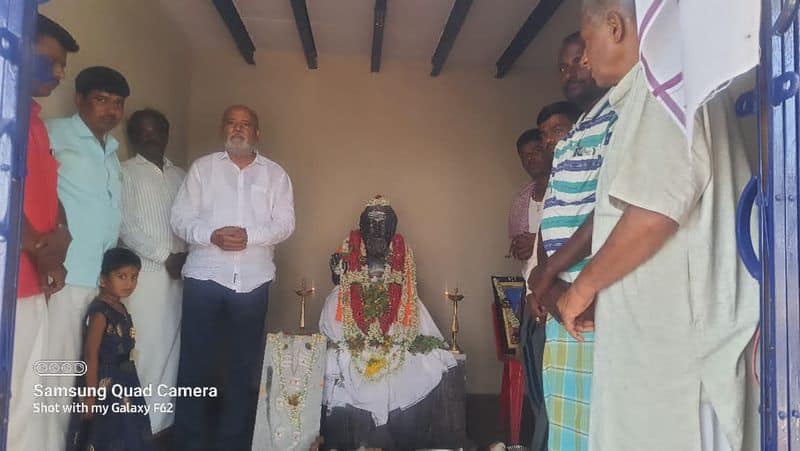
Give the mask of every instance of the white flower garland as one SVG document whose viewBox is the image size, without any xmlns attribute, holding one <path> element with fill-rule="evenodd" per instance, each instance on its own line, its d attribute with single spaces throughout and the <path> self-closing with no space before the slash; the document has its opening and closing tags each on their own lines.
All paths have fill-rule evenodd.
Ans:
<svg viewBox="0 0 800 451">
<path fill-rule="evenodd" d="M 287 361 L 285 350 L 289 348 L 289 343 L 310 337 L 286 335 L 282 334 L 268 334 L 268 344 L 272 347 L 274 378 L 279 384 L 279 394 L 276 404 L 279 408 L 285 408 L 288 412 L 290 421 L 294 428 L 294 436 L 298 441 L 302 434 L 301 414 L 305 405 L 306 397 L 312 372 L 317 361 L 320 357 L 317 352 L 318 345 L 327 339 L 322 335 L 316 334 L 310 336 L 311 340 L 306 342 L 305 348 L 311 352 L 302 353 L 305 358 L 301 359 L 297 366 L 302 366 L 303 372 L 299 378 L 295 373 L 289 381 L 284 375 L 284 366 L 292 363 Z M 276 440 L 281 439 L 281 433 L 276 430 L 275 435 Z"/>
</svg>

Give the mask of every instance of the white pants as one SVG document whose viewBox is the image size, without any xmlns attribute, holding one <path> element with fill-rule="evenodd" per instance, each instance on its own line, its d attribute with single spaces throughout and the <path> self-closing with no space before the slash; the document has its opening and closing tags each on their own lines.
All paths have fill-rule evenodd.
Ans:
<svg viewBox="0 0 800 451">
<path fill-rule="evenodd" d="M 63 289 L 51 296 L 48 305 L 49 327 L 48 331 L 46 356 L 49 360 L 81 360 L 84 323 L 84 318 L 89 304 L 97 294 L 97 289 L 82 286 L 66 285 Z M 48 413 L 46 417 L 47 421 L 47 444 L 45 450 L 50 451 L 60 451 L 64 449 L 71 414 L 63 413 Z M 45 384 L 52 387 L 56 386 L 67 387 L 74 386 L 76 382 L 75 377 L 45 377 Z M 72 400 L 68 397 L 48 398 L 49 403 L 63 406 L 69 404 Z"/>
<path fill-rule="evenodd" d="M 132 296 L 123 301 L 131 315 L 136 331 L 136 343 L 132 354 L 136 364 L 138 374 L 142 387 L 153 386 L 153 396 L 146 398 L 147 404 L 151 406 L 150 420 L 153 433 L 159 432 L 170 426 L 174 419 L 174 398 L 158 396 L 158 385 L 164 384 L 170 387 L 176 385 L 180 347 L 180 333 L 182 290 L 182 282 L 170 278 L 166 269 L 154 272 L 140 272 L 137 287 Z M 156 403 L 160 403 L 161 411 L 151 408 Z"/>
<path fill-rule="evenodd" d="M 34 385 L 43 383 L 43 378 L 34 371 L 34 366 L 37 361 L 44 359 L 48 325 L 48 316 L 46 300 L 43 294 L 17 299 L 14 335 L 13 363 L 11 378 L 11 395 L 9 413 L 7 450 L 45 450 L 44 441 L 46 426 L 46 413 L 34 413 L 33 403 L 44 401 L 34 397 Z"/>
</svg>

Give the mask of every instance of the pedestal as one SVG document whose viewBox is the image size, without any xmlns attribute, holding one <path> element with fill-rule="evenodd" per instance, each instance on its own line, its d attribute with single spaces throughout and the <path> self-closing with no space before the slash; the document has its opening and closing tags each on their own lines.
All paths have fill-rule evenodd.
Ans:
<svg viewBox="0 0 800 451">
<path fill-rule="evenodd" d="M 397 410 L 390 412 L 388 423 L 376 428 L 369 412 L 350 406 L 333 408 L 328 415 L 323 416 L 322 429 L 326 449 L 356 449 L 362 446 L 369 448 L 400 449 L 462 449 L 466 443 L 466 354 L 455 355 L 458 364 L 444 374 L 439 384 L 423 401 L 403 411 Z"/>
</svg>

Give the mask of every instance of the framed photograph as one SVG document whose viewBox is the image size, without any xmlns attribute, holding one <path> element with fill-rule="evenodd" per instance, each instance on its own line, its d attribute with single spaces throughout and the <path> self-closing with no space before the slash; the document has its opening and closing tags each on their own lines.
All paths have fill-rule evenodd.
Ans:
<svg viewBox="0 0 800 451">
<path fill-rule="evenodd" d="M 520 315 L 524 301 L 524 297 L 526 290 L 525 280 L 520 276 L 491 276 L 495 307 L 495 328 L 498 341 L 498 351 L 505 355 L 514 354 L 519 343 Z"/>
</svg>

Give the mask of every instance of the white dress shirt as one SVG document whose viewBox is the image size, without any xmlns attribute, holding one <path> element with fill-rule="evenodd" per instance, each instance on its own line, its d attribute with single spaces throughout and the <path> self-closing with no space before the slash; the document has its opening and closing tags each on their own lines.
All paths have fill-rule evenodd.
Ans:
<svg viewBox="0 0 800 451">
<path fill-rule="evenodd" d="M 122 222 L 120 232 L 120 238 L 124 246 L 134 251 L 142 260 L 142 271 L 157 271 L 163 268 L 163 264 L 171 253 L 185 252 L 185 243 L 173 233 L 170 223 L 170 211 L 177 192 L 185 177 L 185 171 L 165 159 L 163 171 L 142 156 L 138 155 L 122 163 Z"/>
<path fill-rule="evenodd" d="M 292 186 L 289 176 L 278 164 L 260 155 L 248 166 L 241 170 L 231 159 L 225 151 L 198 158 L 193 164 L 173 204 L 171 222 L 175 233 L 189 244 L 189 255 L 182 272 L 185 277 L 201 280 L 210 280 L 237 292 L 249 292 L 274 278 L 275 266 L 273 259 L 275 245 L 287 239 L 294 232 L 295 222 Z M 248 238 L 246 250 L 238 251 L 224 251 L 209 241 L 213 231 L 224 226 L 238 226 L 246 229 Z"/>
</svg>

